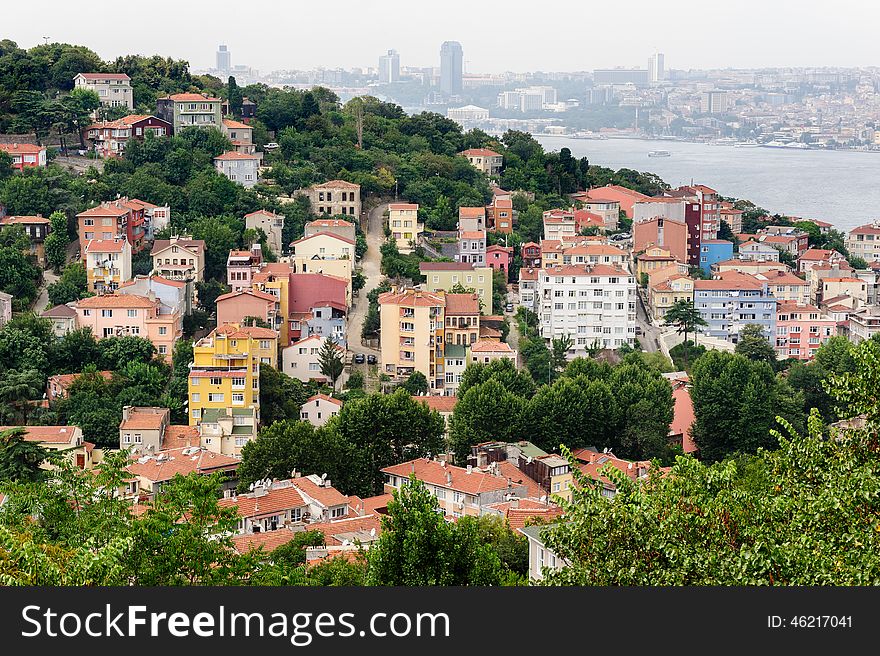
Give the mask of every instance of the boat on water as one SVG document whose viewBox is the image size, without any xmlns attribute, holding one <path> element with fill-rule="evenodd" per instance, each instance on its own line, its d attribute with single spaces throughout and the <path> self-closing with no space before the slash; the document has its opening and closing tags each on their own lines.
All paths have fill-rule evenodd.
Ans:
<svg viewBox="0 0 880 656">
<path fill-rule="evenodd" d="M 724 138 L 720 138 L 711 143 L 714 145 L 735 145 L 736 141 L 733 137 L 725 137 Z"/>
<path fill-rule="evenodd" d="M 671 156 L 671 152 L 664 150 L 652 150 L 647 153 L 647 157 L 667 157 Z"/>
<path fill-rule="evenodd" d="M 739 148 L 748 148 L 757 147 L 761 145 L 754 141 L 745 141 L 743 142 L 738 142 L 734 143 L 734 147 Z"/>
</svg>

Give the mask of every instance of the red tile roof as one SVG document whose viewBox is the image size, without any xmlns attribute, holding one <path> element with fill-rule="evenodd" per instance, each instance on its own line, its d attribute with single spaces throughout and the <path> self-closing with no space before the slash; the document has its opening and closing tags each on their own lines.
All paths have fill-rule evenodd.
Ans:
<svg viewBox="0 0 880 656">
<path fill-rule="evenodd" d="M 331 403 L 340 407 L 343 405 L 342 401 L 336 398 L 334 398 L 325 394 L 315 394 L 307 399 L 306 404 L 314 401 L 321 400 Z"/>
<path fill-rule="evenodd" d="M 473 270 L 475 266 L 471 263 L 461 262 L 435 262 L 420 262 L 419 267 L 421 272 L 432 271 L 448 271 L 452 270 L 456 271 Z"/>
<path fill-rule="evenodd" d="M 214 157 L 214 160 L 226 161 L 235 160 L 258 160 L 259 158 L 257 155 L 247 154 L 236 151 L 227 151 L 218 156 Z"/>
<path fill-rule="evenodd" d="M 93 239 L 88 242 L 85 249 L 87 253 L 93 253 L 97 252 L 108 253 L 112 252 L 119 253 L 123 252 L 126 244 L 128 243 L 126 239 L 122 238 L 120 239 L 110 239 L 106 240 L 102 239 Z"/>
<path fill-rule="evenodd" d="M 5 225 L 23 225 L 46 224 L 50 223 L 50 219 L 40 216 L 7 216 L 0 219 L 0 224 Z"/>
<path fill-rule="evenodd" d="M 311 187 L 315 189 L 332 188 L 330 189 L 338 188 L 353 189 L 360 190 L 360 185 L 342 180 L 337 179 L 323 183 L 314 185 Z"/>
<path fill-rule="evenodd" d="M 118 216 L 123 216 L 131 213 L 132 209 L 123 204 L 121 201 L 110 201 L 86 210 L 78 214 L 77 217 L 95 217 Z"/>
<path fill-rule="evenodd" d="M 393 203 L 389 205 L 389 210 L 393 211 L 398 210 L 419 210 L 419 204 L 403 203 Z"/>
<path fill-rule="evenodd" d="M 158 306 L 159 300 L 152 300 L 146 297 L 132 294 L 109 294 L 89 297 L 77 301 L 75 306 L 77 309 L 82 308 L 154 308 Z"/>
<path fill-rule="evenodd" d="M 252 126 L 241 122 L 230 119 L 223 118 L 222 121 L 223 125 L 228 128 L 241 129 L 252 129 Z"/>
<path fill-rule="evenodd" d="M 122 430 L 135 430 L 139 429 L 148 430 L 157 430 L 161 428 L 164 419 L 168 419 L 169 415 L 167 411 L 163 412 L 158 408 L 139 408 L 135 407 L 130 410 L 129 417 L 121 422 L 119 428 Z M 153 410 L 160 410 L 159 413 Z"/>
<path fill-rule="evenodd" d="M 411 475 L 426 483 L 474 495 L 483 493 L 508 489 L 508 480 L 504 477 L 485 473 L 473 468 L 470 475 L 465 468 L 448 465 L 444 466 L 437 461 L 421 458 L 381 469 L 382 473 L 395 475 L 400 477 L 407 478 Z M 447 475 L 451 478 L 451 482 L 447 482 Z"/>
<path fill-rule="evenodd" d="M 244 289 L 224 294 L 216 298 L 216 302 L 224 301 L 232 298 L 236 298 L 243 295 L 247 295 L 266 301 L 270 301 L 274 303 L 279 303 L 279 298 L 273 295 L 257 289 Z"/>
<path fill-rule="evenodd" d="M 510 461 L 499 461 L 497 464 L 499 473 L 502 478 L 509 479 L 512 483 L 524 485 L 528 491 L 526 496 L 538 499 L 547 495 L 547 492 L 534 480 L 528 476 Z"/>
<path fill-rule="evenodd" d="M 195 453 L 187 455 L 183 454 L 184 448 L 163 450 L 148 458 L 143 458 L 143 463 L 136 460 L 126 468 L 131 474 L 144 477 L 149 480 L 159 482 L 169 480 L 177 474 L 186 475 L 193 473 L 207 474 L 219 471 L 228 471 L 236 469 L 240 462 L 239 459 L 202 449 Z M 159 460 L 160 456 L 165 456 L 165 460 Z"/>
<path fill-rule="evenodd" d="M 25 441 L 52 444 L 68 444 L 78 429 L 76 426 L 71 426 L 57 425 L 55 426 L 0 426 L 0 432 L 18 428 L 23 428 L 25 431 L 24 437 Z"/>
<path fill-rule="evenodd" d="M 398 305 L 406 307 L 425 307 L 444 306 L 445 303 L 442 297 L 432 293 L 410 289 L 406 289 L 398 292 L 387 292 L 379 295 L 378 300 L 379 305 L 390 304 Z"/>
<path fill-rule="evenodd" d="M 4 151 L 11 154 L 17 153 L 26 154 L 37 154 L 46 150 L 45 146 L 37 146 L 32 144 L 6 143 L 0 143 L 0 151 Z"/>
<path fill-rule="evenodd" d="M 478 230 L 474 231 L 459 231 L 459 239 L 466 239 L 477 240 L 486 238 L 486 232 L 483 230 Z"/>
<path fill-rule="evenodd" d="M 459 207 L 459 218 L 484 218 L 486 213 L 485 207 Z"/>
<path fill-rule="evenodd" d="M 304 237 L 294 241 L 289 245 L 294 245 L 322 236 L 327 236 L 352 245 L 356 242 L 350 239 L 331 232 L 322 231 L 313 234 L 307 237 Z"/>
<path fill-rule="evenodd" d="M 478 294 L 474 293 L 466 293 L 462 294 L 454 293 L 447 293 L 445 296 L 445 310 L 447 315 L 479 315 L 480 311 Z"/>
<path fill-rule="evenodd" d="M 510 345 L 504 342 L 489 340 L 480 340 L 470 345 L 470 349 L 472 353 L 489 352 L 502 352 L 510 354 L 513 354 L 514 352 Z"/>
<path fill-rule="evenodd" d="M 302 493 L 326 507 L 345 505 L 349 504 L 349 497 L 332 487 L 326 487 L 319 485 L 313 481 L 307 476 L 303 476 L 290 479 L 291 483 Z"/>
<path fill-rule="evenodd" d="M 292 485 L 277 488 L 273 487 L 258 497 L 255 493 L 241 494 L 233 498 L 222 499 L 218 502 L 221 507 L 236 507 L 239 517 L 248 518 L 255 518 L 277 514 L 284 511 L 307 507 L 307 503 L 297 488 Z"/>
<path fill-rule="evenodd" d="M 494 151 L 488 149 L 482 148 L 475 148 L 473 149 L 468 149 L 461 152 L 462 155 L 467 156 L 499 157 L 502 155 Z"/>
<path fill-rule="evenodd" d="M 176 102 L 220 102 L 220 99 L 197 93 L 179 93 L 170 95 L 161 99 L 170 99 Z"/>
<path fill-rule="evenodd" d="M 435 410 L 440 413 L 451 413 L 454 409 L 457 402 L 457 396 L 452 396 L 418 395 L 413 397 L 413 399 L 422 403 L 432 410 Z"/>
</svg>

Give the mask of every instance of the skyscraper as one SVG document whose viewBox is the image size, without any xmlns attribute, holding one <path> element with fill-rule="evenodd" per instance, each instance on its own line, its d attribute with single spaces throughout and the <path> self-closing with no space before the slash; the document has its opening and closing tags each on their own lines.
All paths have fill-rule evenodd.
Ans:
<svg viewBox="0 0 880 656">
<path fill-rule="evenodd" d="M 462 88 L 463 54 L 461 43 L 454 41 L 447 41 L 442 44 L 440 54 L 441 65 L 440 66 L 440 89 L 442 93 L 449 95 L 461 94 Z"/>
<path fill-rule="evenodd" d="M 219 45 L 216 54 L 216 68 L 218 72 L 227 73 L 231 70 L 231 54 L 228 50 L 226 45 Z"/>
<path fill-rule="evenodd" d="M 379 73 L 379 81 L 382 83 L 394 83 L 399 81 L 400 73 L 400 61 L 399 54 L 393 49 L 387 51 L 386 55 L 380 56 L 378 69 Z"/>
<path fill-rule="evenodd" d="M 664 57 L 663 53 L 656 53 L 649 58 L 649 67 L 651 79 L 652 82 L 656 82 L 665 79 Z"/>
</svg>

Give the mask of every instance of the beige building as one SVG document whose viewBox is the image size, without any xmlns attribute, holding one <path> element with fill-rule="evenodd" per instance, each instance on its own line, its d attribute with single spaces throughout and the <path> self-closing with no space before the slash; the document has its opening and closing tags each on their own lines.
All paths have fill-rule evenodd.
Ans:
<svg viewBox="0 0 880 656">
<path fill-rule="evenodd" d="M 576 239 L 556 240 L 545 240 L 541 242 L 541 267 L 546 269 L 553 266 L 575 264 L 610 264 L 628 268 L 629 256 L 627 252 L 616 247 L 586 239 Z"/>
<path fill-rule="evenodd" d="M 229 119 L 222 119 L 221 130 L 226 137 L 231 141 L 235 151 L 243 154 L 252 155 L 257 154 L 255 145 L 252 138 L 253 129 L 250 125 Z"/>
<path fill-rule="evenodd" d="M 846 241 L 846 246 L 852 256 L 860 257 L 865 260 L 869 264 L 876 261 L 880 261 L 880 223 L 874 223 L 857 227 L 849 232 Z"/>
<path fill-rule="evenodd" d="M 810 283 L 788 271 L 784 271 L 774 270 L 763 273 L 755 274 L 755 277 L 760 280 L 766 280 L 771 294 L 777 298 L 780 302 L 791 302 L 802 305 L 809 305 L 810 295 Z"/>
<path fill-rule="evenodd" d="M 410 254 L 419 243 L 424 226 L 418 219 L 419 204 L 393 203 L 389 205 L 389 214 L 388 225 L 391 232 L 390 239 L 396 243 L 398 250 L 401 254 Z"/>
<path fill-rule="evenodd" d="M 282 372 L 303 382 L 315 381 L 327 382 L 327 377 L 322 373 L 319 358 L 319 354 L 325 339 L 317 335 L 313 335 L 290 345 L 282 350 Z M 346 353 L 345 349 L 336 344 L 337 351 L 345 358 Z M 347 375 L 343 374 L 336 384 L 342 384 Z"/>
<path fill-rule="evenodd" d="M 488 176 L 496 176 L 500 174 L 503 164 L 503 156 L 500 154 L 491 150 L 483 148 L 476 148 L 463 151 L 459 154 L 466 158 L 470 164 Z"/>
<path fill-rule="evenodd" d="M 761 273 L 762 274 L 775 271 L 788 271 L 787 265 L 778 261 L 764 260 L 731 259 L 718 262 L 713 265 L 713 272 L 720 273 L 732 271 L 753 275 Z"/>
<path fill-rule="evenodd" d="M 170 409 L 161 407 L 139 407 L 125 406 L 123 409 L 122 420 L 119 427 L 119 449 L 129 449 L 133 455 L 145 453 L 156 453 L 162 450 L 166 430 L 170 424 Z"/>
<path fill-rule="evenodd" d="M 54 426 L 21 426 L 25 430 L 24 441 L 36 443 L 50 451 L 63 451 L 66 457 L 77 467 L 81 469 L 90 469 L 92 465 L 92 453 L 95 445 L 84 440 L 82 429 L 77 426 L 56 425 Z M 20 428 L 16 426 L 0 426 L 0 433 L 9 429 Z M 40 468 L 49 469 L 54 466 L 48 463 L 43 463 Z"/>
<path fill-rule="evenodd" d="M 491 309 L 493 285 L 493 271 L 491 267 L 476 267 L 470 263 L 460 262 L 421 262 L 420 267 L 420 273 L 426 277 L 425 288 L 428 292 L 436 293 L 442 291 L 449 292 L 457 285 L 461 285 L 466 289 L 474 289 L 482 303 L 483 312 Z"/>
<path fill-rule="evenodd" d="M 680 300 L 693 301 L 694 280 L 685 275 L 678 274 L 670 278 L 649 287 L 649 303 L 655 319 L 662 320 L 671 307 Z"/>
<path fill-rule="evenodd" d="M 72 303 L 68 305 L 58 305 L 42 312 L 40 316 L 49 319 L 52 324 L 53 334 L 57 337 L 62 337 L 77 328 L 77 313 Z"/>
<path fill-rule="evenodd" d="M 319 232 L 290 243 L 291 251 L 289 259 L 296 273 L 322 273 L 345 279 L 347 283 L 346 298 L 347 304 L 351 305 L 351 279 L 355 254 L 355 242 L 351 240 L 329 232 Z"/>
<path fill-rule="evenodd" d="M 360 216 L 362 211 L 360 191 L 360 185 L 340 180 L 335 180 L 312 186 L 302 191 L 303 194 L 309 197 L 314 214 L 331 216 L 342 215 L 348 217 L 353 217 L 356 221 Z"/>
<path fill-rule="evenodd" d="M 382 371 L 392 376 L 405 377 L 415 371 L 420 371 L 426 376 L 432 389 L 436 387 L 436 380 L 442 374 L 435 366 L 442 363 L 445 298 L 442 292 L 438 294 L 412 289 L 400 289 L 381 294 L 378 299 L 381 324 L 381 363 Z"/>
<path fill-rule="evenodd" d="M 336 416 L 342 408 L 342 401 L 324 394 L 316 394 L 308 399 L 301 407 L 301 412 L 300 419 L 308 422 L 317 427 L 325 425 L 329 421 L 331 417 Z"/>
<path fill-rule="evenodd" d="M 507 343 L 494 340 L 482 339 L 470 345 L 468 362 L 472 363 L 487 364 L 495 360 L 504 359 L 510 359 L 516 366 L 517 354 Z"/>
<path fill-rule="evenodd" d="M 281 256 L 284 245 L 282 236 L 284 226 L 285 216 L 266 210 L 259 210 L 245 215 L 245 227 L 248 229 L 261 229 L 265 234 L 267 238 L 267 244 L 273 253 L 277 256 Z"/>
<path fill-rule="evenodd" d="M 863 304 L 867 304 L 867 286 L 864 280 L 854 277 L 829 277 L 821 279 L 821 298 L 824 300 L 831 299 L 840 296 L 848 296 L 859 301 Z"/>
<path fill-rule="evenodd" d="M 191 280 L 195 282 L 204 281 L 205 255 L 206 248 L 204 240 L 193 239 L 187 235 L 176 235 L 167 240 L 155 240 L 151 253 L 154 273 L 169 280 Z"/>
<path fill-rule="evenodd" d="M 356 228 L 354 223 L 340 219 L 325 218 L 312 221 L 305 224 L 304 233 L 304 237 L 310 237 L 320 233 L 330 233 L 351 241 L 356 242 Z"/>
<path fill-rule="evenodd" d="M 134 109 L 133 94 L 130 77 L 123 73 L 79 73 L 74 78 L 74 88 L 94 91 L 98 95 L 103 107 L 117 107 L 124 106 L 131 110 Z"/>
</svg>

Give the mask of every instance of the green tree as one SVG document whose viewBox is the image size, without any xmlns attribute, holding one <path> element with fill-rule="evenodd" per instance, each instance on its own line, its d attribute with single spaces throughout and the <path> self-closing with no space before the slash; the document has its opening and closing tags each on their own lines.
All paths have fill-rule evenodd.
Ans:
<svg viewBox="0 0 880 656">
<path fill-rule="evenodd" d="M 331 336 L 327 336 L 323 342 L 318 354 L 318 359 L 320 367 L 321 373 L 329 379 L 334 392 L 336 388 L 336 382 L 343 372 L 345 366 L 344 351 L 336 343 Z"/>
<path fill-rule="evenodd" d="M 124 336 L 120 337 L 109 337 L 101 339 L 98 343 L 101 354 L 101 368 L 116 371 L 123 369 L 129 362 L 139 362 L 146 363 L 151 361 L 157 354 L 156 348 L 151 341 L 145 338 L 133 336 Z"/>
<path fill-rule="evenodd" d="M 47 319 L 38 317 L 31 313 L 15 315 L 7 324 L 0 329 L 0 369 L 13 369 L 18 370 L 35 369 L 45 376 L 49 374 L 51 365 L 52 349 L 55 338 L 51 322 Z"/>
<path fill-rule="evenodd" d="M 759 324 L 747 324 L 740 332 L 739 339 L 734 351 L 750 360 L 760 362 L 765 362 L 771 366 L 775 366 L 777 361 L 776 351 L 770 343 L 764 334 L 764 329 Z"/>
<path fill-rule="evenodd" d="M 49 452 L 37 442 L 30 442 L 25 439 L 26 428 L 13 428 L 0 432 L 0 482 L 7 481 L 18 482 L 39 480 L 43 474 L 39 466 L 49 458 Z"/>
<path fill-rule="evenodd" d="M 698 327 L 708 325 L 699 312 L 695 307 L 692 300 L 688 299 L 680 299 L 673 304 L 664 316 L 664 326 L 672 326 L 676 327 L 676 333 L 684 335 L 683 343 L 687 344 L 688 340 L 688 333 L 692 332 L 695 333 Z"/>
<path fill-rule="evenodd" d="M 51 213 L 50 218 L 51 231 L 44 241 L 44 247 L 47 261 L 53 268 L 56 273 L 60 271 L 67 261 L 67 247 L 70 241 L 67 224 L 67 217 L 63 212 L 58 211 Z"/>
<path fill-rule="evenodd" d="M 97 92 L 86 89 L 73 89 L 69 94 L 60 100 L 59 115 L 68 132 L 77 133 L 81 149 L 85 150 L 84 130 L 91 122 L 91 114 L 102 105 Z"/>
<path fill-rule="evenodd" d="M 40 397 L 43 389 L 43 378 L 38 371 L 31 369 L 17 371 L 13 369 L 5 371 L 0 381 L 0 418 L 8 413 L 7 420 L 19 421 L 22 425 L 26 425 L 31 408 L 31 401 Z"/>
<path fill-rule="evenodd" d="M 241 118 L 243 95 L 241 90 L 238 86 L 234 77 L 229 75 L 227 85 L 228 96 L 227 97 L 229 104 L 230 113 L 235 117 Z"/>
<path fill-rule="evenodd" d="M 525 403 L 522 398 L 506 390 L 498 380 L 491 378 L 484 382 L 471 386 L 463 395 L 459 395 L 450 423 L 450 440 L 457 462 L 464 462 L 470 454 L 472 445 L 491 440 L 512 441 L 519 440 Z"/>
<path fill-rule="evenodd" d="M 388 505 L 388 513 L 383 519 L 383 530 L 379 539 L 368 552 L 367 584 L 389 586 L 462 585 L 496 585 L 500 583 L 502 567 L 500 560 L 492 547 L 481 542 L 476 519 L 464 518 L 450 526 L 437 510 L 437 499 L 426 488 L 424 484 L 413 477 L 393 494 L 394 498 Z"/>
<path fill-rule="evenodd" d="M 55 306 L 69 303 L 89 296 L 87 274 L 83 262 L 77 261 L 67 265 L 58 280 L 47 287 L 47 293 L 50 306 Z"/>
<path fill-rule="evenodd" d="M 561 337 L 552 339 L 550 351 L 551 359 L 551 365 L 554 377 L 564 370 L 568 361 L 567 356 L 569 351 L 574 345 L 574 340 L 570 335 L 566 334 Z"/>
<path fill-rule="evenodd" d="M 409 394 L 414 396 L 419 395 L 426 395 L 428 392 L 428 382 L 425 376 L 419 371 L 414 371 L 400 386 L 400 388 L 406 390 Z"/>
<path fill-rule="evenodd" d="M 274 422 L 286 419 L 296 420 L 300 417 L 301 407 L 310 395 L 306 386 L 301 382 L 268 365 L 262 364 L 260 368 L 260 393 L 261 421 L 264 426 L 271 426 Z"/>
<path fill-rule="evenodd" d="M 199 306 L 209 315 L 214 315 L 216 311 L 216 299 L 220 296 L 229 292 L 231 290 L 225 284 L 217 280 L 208 280 L 195 283 Z"/>
</svg>

